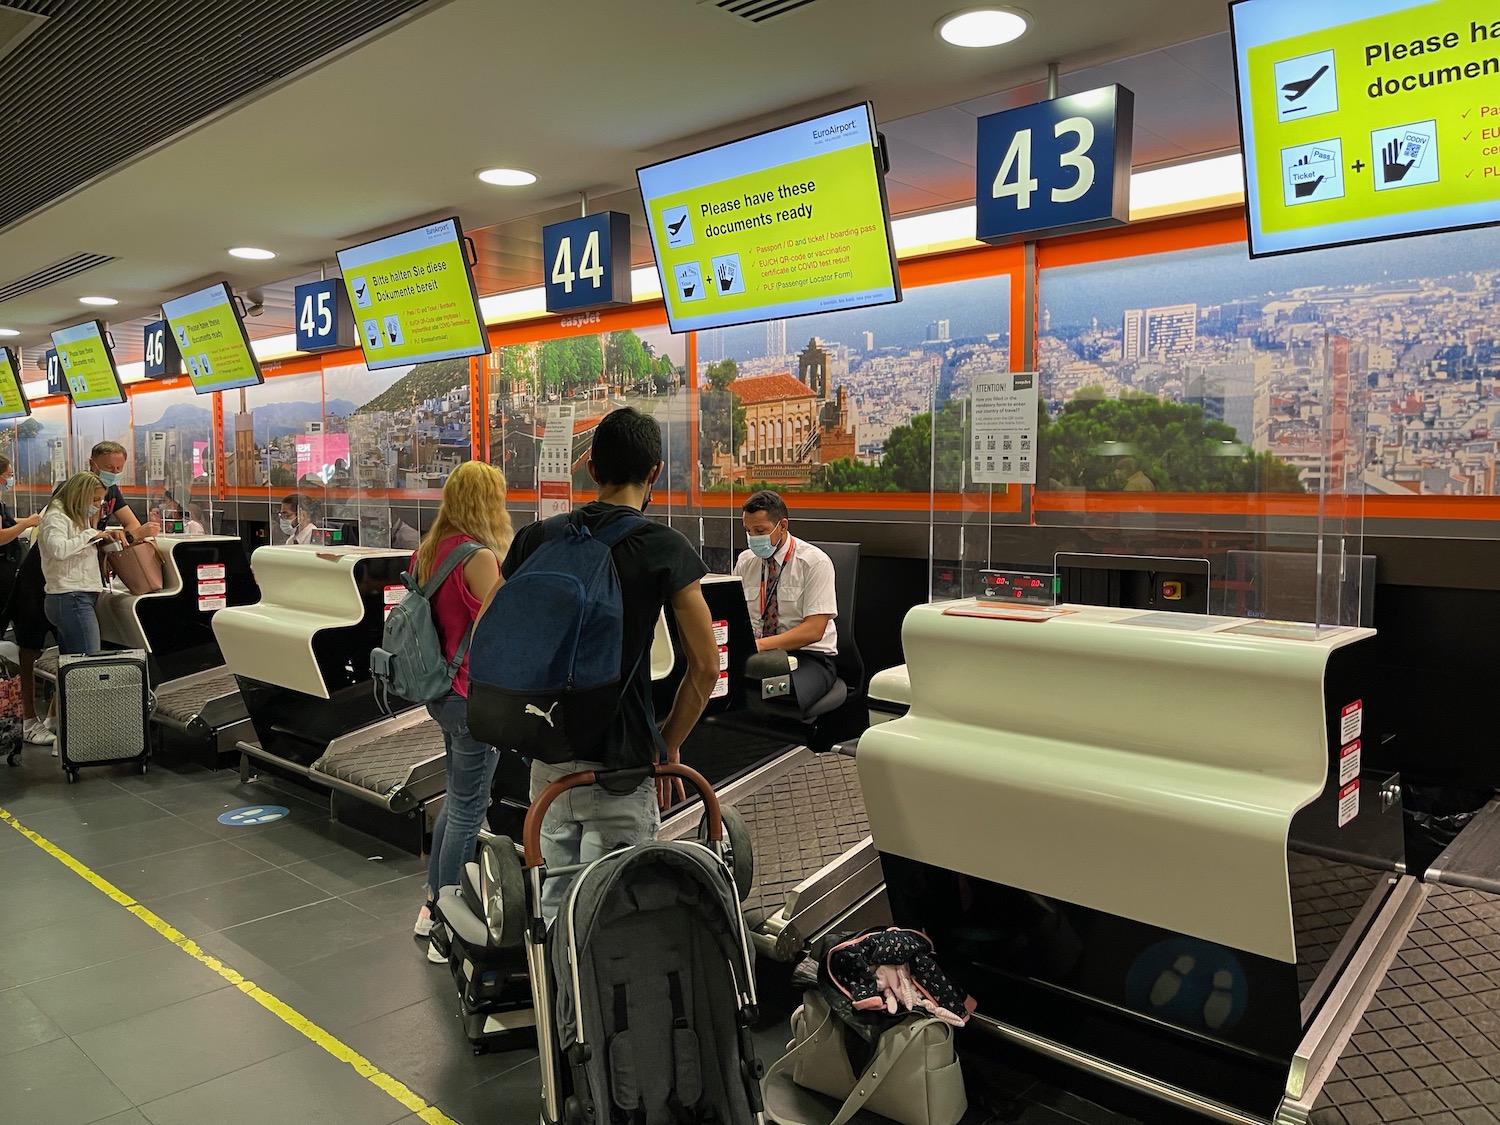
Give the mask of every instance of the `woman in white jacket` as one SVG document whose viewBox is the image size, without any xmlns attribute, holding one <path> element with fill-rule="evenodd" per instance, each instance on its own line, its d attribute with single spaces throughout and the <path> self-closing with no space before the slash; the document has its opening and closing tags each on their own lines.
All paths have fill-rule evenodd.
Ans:
<svg viewBox="0 0 1500 1125">
<path fill-rule="evenodd" d="M 98 477 L 90 472 L 81 472 L 64 483 L 44 511 L 36 538 L 46 582 L 45 612 L 57 632 L 60 653 L 94 655 L 102 649 L 95 605 L 103 587 L 98 544 L 113 540 L 125 542 L 125 530 L 118 528 L 101 531 L 95 527 L 106 490 Z"/>
</svg>

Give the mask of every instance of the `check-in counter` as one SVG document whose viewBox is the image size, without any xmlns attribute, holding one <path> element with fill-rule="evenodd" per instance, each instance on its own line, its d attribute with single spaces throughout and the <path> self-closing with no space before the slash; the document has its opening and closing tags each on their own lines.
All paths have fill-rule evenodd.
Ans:
<svg viewBox="0 0 1500 1125">
<path fill-rule="evenodd" d="M 858 745 L 858 773 L 895 923 L 929 932 L 942 962 L 979 999 L 980 1023 L 1016 1041 L 1119 1080 L 1121 1072 L 1265 1119 L 1306 1072 L 1306 1044 L 1362 934 L 1399 878 L 1400 802 L 1380 772 L 1362 768 L 1362 748 L 1375 740 L 1367 688 L 1374 630 L 1083 606 L 1035 607 L 967 601 L 915 607 L 903 625 L 909 712 L 870 728 Z M 1331 933 L 1307 902 L 1337 878 L 1349 883 L 1361 919 Z"/>
<path fill-rule="evenodd" d="M 106 646 L 143 650 L 147 655 L 157 703 L 151 718 L 159 736 L 208 765 L 217 765 L 217 755 L 247 733 L 247 717 L 232 676 L 227 670 L 211 625 L 214 615 L 222 608 L 255 603 L 260 596 L 242 541 L 234 536 L 206 535 L 161 535 L 152 541 L 161 560 L 163 589 L 135 596 L 116 578 L 96 602 L 101 638 Z M 56 681 L 57 652 L 51 648 L 39 660 L 35 669 L 42 678 Z"/>
<path fill-rule="evenodd" d="M 267 546 L 255 552 L 252 563 L 263 594 L 258 604 L 223 610 L 214 619 L 214 630 L 228 666 L 239 684 L 256 738 L 239 742 L 242 778 L 248 779 L 252 761 L 332 790 L 332 807 L 342 818 L 418 852 L 435 802 L 446 789 L 441 731 L 425 714 L 406 703 L 396 715 L 386 716 L 377 705 L 370 673 L 370 652 L 380 644 L 387 608 L 405 593 L 400 579 L 411 559 L 409 551 L 355 547 Z"/>
</svg>

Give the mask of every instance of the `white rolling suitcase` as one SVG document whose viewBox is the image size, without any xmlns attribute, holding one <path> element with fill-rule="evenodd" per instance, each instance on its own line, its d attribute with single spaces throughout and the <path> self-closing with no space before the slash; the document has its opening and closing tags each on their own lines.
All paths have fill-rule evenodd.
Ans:
<svg viewBox="0 0 1500 1125">
<path fill-rule="evenodd" d="M 150 750 L 148 717 L 150 693 L 146 654 L 140 650 L 119 650 L 92 656 L 64 655 L 59 657 L 57 678 L 59 697 L 58 741 L 60 760 L 70 782 L 76 781 L 80 767 L 111 764 L 132 764 L 145 774 Z"/>
</svg>

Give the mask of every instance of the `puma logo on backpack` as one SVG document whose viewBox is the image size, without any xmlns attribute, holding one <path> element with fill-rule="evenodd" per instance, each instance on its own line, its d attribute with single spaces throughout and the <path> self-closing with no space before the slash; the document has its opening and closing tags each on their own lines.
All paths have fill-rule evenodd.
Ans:
<svg viewBox="0 0 1500 1125">
<path fill-rule="evenodd" d="M 549 727 L 554 727 L 551 712 L 558 706 L 555 700 L 554 703 L 545 711 L 533 704 L 527 704 L 524 709 L 524 713 L 537 716 L 545 720 Z"/>
<path fill-rule="evenodd" d="M 576 513 L 547 519 L 542 542 L 501 587 L 473 631 L 469 668 L 468 725 L 474 739 L 546 763 L 599 759 L 600 744 L 618 713 L 622 685 L 636 669 L 623 670 L 624 606 L 611 551 L 615 544 L 647 523 L 638 513 L 614 515 L 593 533 Z"/>
</svg>

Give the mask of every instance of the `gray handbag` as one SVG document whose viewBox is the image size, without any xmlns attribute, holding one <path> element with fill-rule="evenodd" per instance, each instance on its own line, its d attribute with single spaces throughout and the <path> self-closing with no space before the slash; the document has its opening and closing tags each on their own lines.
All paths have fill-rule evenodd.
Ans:
<svg viewBox="0 0 1500 1125">
<path fill-rule="evenodd" d="M 957 1125 L 967 1109 L 967 1100 L 951 1026 L 934 1017 L 910 1017 L 881 1033 L 875 1054 L 862 1075 L 855 1076 L 846 1050 L 842 1027 L 819 992 L 810 989 L 792 1017 L 793 1041 L 788 1053 L 770 1067 L 763 1081 L 763 1099 L 767 1116 L 781 1125 L 845 1125 L 862 1108 L 904 1125 Z M 844 1102 L 832 1119 L 809 1108 L 810 1099 L 787 1097 L 786 1072 L 790 1070 L 791 1083 Z"/>
</svg>

